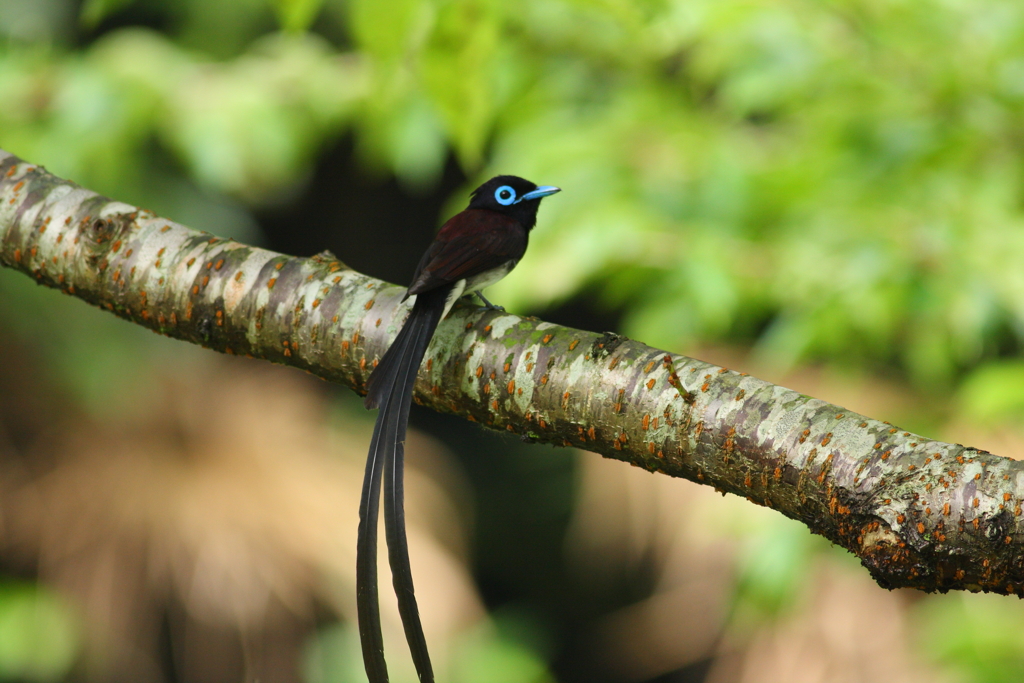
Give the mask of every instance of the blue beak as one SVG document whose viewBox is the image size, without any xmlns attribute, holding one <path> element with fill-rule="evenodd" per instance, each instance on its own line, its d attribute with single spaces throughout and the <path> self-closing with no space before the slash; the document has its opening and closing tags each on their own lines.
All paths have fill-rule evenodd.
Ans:
<svg viewBox="0 0 1024 683">
<path fill-rule="evenodd" d="M 536 189 L 521 196 L 517 202 L 539 199 L 556 193 L 561 191 L 560 188 L 553 186 L 538 186 Z"/>
</svg>

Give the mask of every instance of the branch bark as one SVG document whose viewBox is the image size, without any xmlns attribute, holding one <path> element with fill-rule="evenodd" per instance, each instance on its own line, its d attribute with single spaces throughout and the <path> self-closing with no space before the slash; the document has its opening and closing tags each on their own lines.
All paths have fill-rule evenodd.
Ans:
<svg viewBox="0 0 1024 683">
<path fill-rule="evenodd" d="M 1023 463 L 964 446 L 931 440 L 753 377 L 607 333 L 601 335 L 462 304 L 440 325 L 417 380 L 415 399 L 420 404 L 535 441 L 582 448 L 647 469 L 709 485 L 779 511 L 855 554 L 883 588 L 913 587 L 928 591 L 959 589 L 1024 595 Z M 368 374 L 393 338 L 409 307 L 399 302 L 405 289 L 353 272 L 328 252 L 311 258 L 291 257 L 198 232 L 127 204 L 101 197 L 0 150 L 0 263 L 156 332 L 229 354 L 242 354 L 296 367 L 363 393 Z"/>
</svg>

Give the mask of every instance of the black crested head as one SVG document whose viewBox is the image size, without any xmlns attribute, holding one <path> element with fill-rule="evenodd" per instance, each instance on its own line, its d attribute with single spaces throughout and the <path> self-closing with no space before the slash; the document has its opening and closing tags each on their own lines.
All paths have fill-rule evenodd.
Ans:
<svg viewBox="0 0 1024 683">
<path fill-rule="evenodd" d="M 469 209 L 486 209 L 498 212 L 515 218 L 528 230 L 532 229 L 536 222 L 536 216 L 540 201 L 544 197 L 560 191 L 556 186 L 539 186 L 518 176 L 502 175 L 490 179 L 473 191 Z"/>
</svg>

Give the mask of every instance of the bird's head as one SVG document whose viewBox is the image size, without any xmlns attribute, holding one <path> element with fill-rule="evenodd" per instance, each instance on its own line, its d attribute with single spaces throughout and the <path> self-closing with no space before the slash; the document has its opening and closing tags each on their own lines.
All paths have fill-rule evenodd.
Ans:
<svg viewBox="0 0 1024 683">
<path fill-rule="evenodd" d="M 493 210 L 514 217 L 528 230 L 532 229 L 536 222 L 536 215 L 542 198 L 559 192 L 560 188 L 552 186 L 539 186 L 518 176 L 502 175 L 490 179 L 473 191 L 469 208 Z"/>
</svg>

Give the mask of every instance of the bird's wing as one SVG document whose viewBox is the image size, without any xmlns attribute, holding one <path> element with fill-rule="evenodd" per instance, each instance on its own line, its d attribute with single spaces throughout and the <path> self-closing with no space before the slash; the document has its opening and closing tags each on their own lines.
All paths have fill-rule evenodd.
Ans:
<svg viewBox="0 0 1024 683">
<path fill-rule="evenodd" d="M 524 227 L 514 218 L 492 211 L 477 209 L 468 209 L 452 217 L 439 231 L 434 241 L 421 260 L 406 296 L 420 293 L 489 271 L 521 258 L 527 246 L 527 233 Z"/>
</svg>

